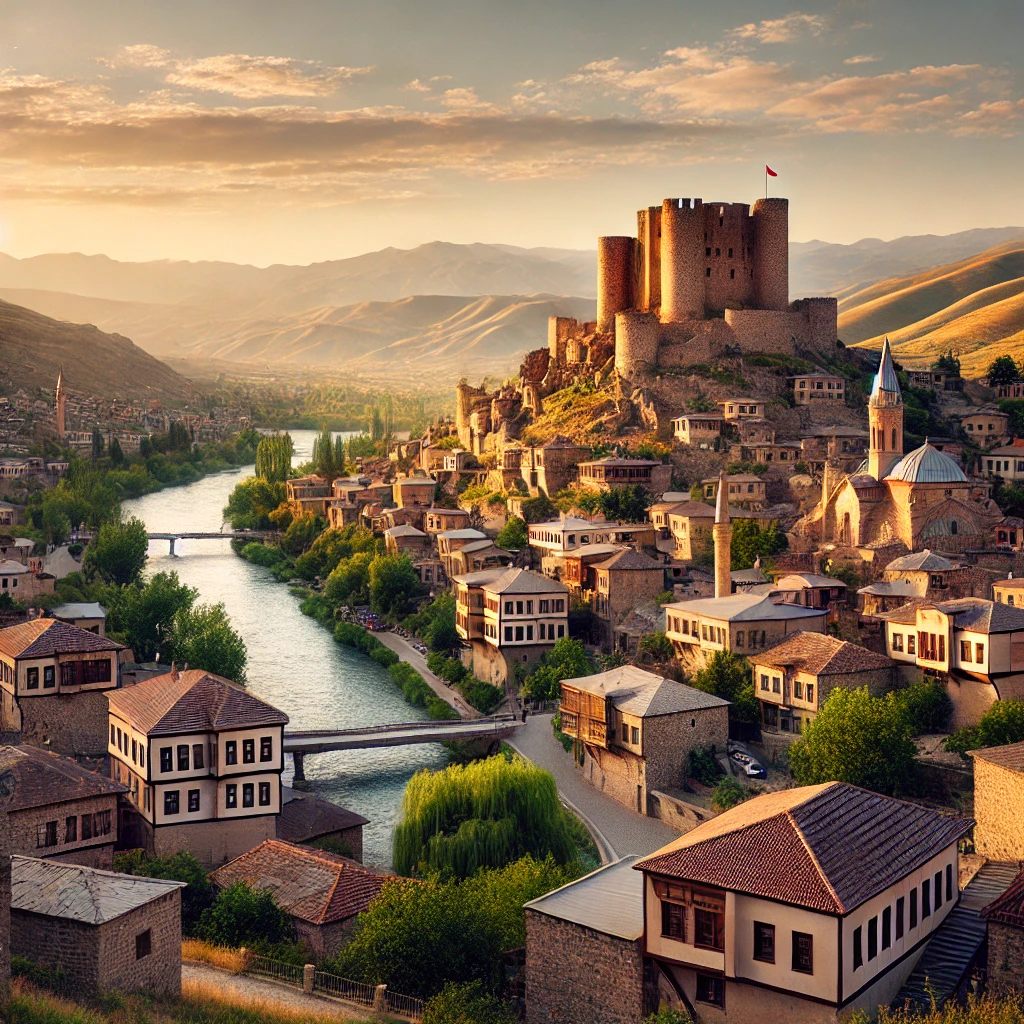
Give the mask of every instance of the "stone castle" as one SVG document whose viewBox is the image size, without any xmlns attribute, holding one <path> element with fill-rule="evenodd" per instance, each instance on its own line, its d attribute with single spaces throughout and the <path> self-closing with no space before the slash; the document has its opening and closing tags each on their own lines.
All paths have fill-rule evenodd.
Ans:
<svg viewBox="0 0 1024 1024">
<path fill-rule="evenodd" d="M 548 347 L 527 353 L 518 382 L 491 393 L 460 384 L 457 397 L 457 428 L 464 446 L 477 452 L 501 445 L 500 435 L 516 436 L 515 423 L 526 413 L 539 416 L 546 396 L 578 380 L 613 371 L 634 403 L 646 401 L 636 396 L 664 370 L 679 370 L 726 356 L 760 353 L 795 354 L 799 351 L 831 351 L 837 342 L 837 301 L 833 298 L 805 298 L 789 302 L 787 198 L 758 199 L 752 208 L 744 203 L 706 203 L 698 199 L 665 199 L 661 205 L 638 211 L 638 236 L 607 236 L 597 239 L 597 321 L 586 322 L 560 317 L 549 318 Z"/>
</svg>

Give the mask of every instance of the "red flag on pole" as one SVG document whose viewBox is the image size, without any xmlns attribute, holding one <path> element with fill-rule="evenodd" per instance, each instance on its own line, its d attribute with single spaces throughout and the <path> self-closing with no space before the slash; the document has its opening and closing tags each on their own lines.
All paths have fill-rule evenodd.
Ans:
<svg viewBox="0 0 1024 1024">
<path fill-rule="evenodd" d="M 765 167 L 767 175 L 773 177 L 778 177 L 777 173 L 766 164 L 766 167 Z"/>
</svg>

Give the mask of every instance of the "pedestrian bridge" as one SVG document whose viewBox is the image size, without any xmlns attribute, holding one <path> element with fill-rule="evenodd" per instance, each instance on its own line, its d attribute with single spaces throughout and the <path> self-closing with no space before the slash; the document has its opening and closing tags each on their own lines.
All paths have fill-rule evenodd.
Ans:
<svg viewBox="0 0 1024 1024">
<path fill-rule="evenodd" d="M 197 540 L 225 540 L 242 539 L 256 541 L 262 540 L 271 535 L 258 531 L 236 531 L 231 530 L 219 532 L 151 532 L 146 535 L 150 541 L 159 540 L 169 541 L 169 555 L 176 556 L 175 545 L 177 541 L 186 539 Z"/>
<path fill-rule="evenodd" d="M 305 781 L 303 762 L 305 755 L 342 750 L 364 749 L 426 743 L 490 740 L 495 744 L 513 734 L 521 719 L 511 714 L 470 719 L 428 721 L 366 727 L 361 729 L 335 730 L 284 731 L 283 752 L 293 754 L 296 781 Z"/>
</svg>

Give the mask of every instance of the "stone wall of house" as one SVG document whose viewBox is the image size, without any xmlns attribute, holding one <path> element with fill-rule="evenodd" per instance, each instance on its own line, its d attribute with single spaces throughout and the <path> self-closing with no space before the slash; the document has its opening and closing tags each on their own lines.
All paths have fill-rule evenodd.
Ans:
<svg viewBox="0 0 1024 1024">
<path fill-rule="evenodd" d="M 817 706 L 820 710 L 831 691 L 837 686 L 852 689 L 866 686 L 871 696 L 881 696 L 893 689 L 898 677 L 896 666 L 849 674 L 820 676 L 818 681 Z M 808 676 L 802 675 L 805 680 Z"/>
<path fill-rule="evenodd" d="M 613 937 L 527 909 L 526 914 L 526 1023 L 533 1024 L 635 1024 L 643 1018 L 643 966 L 640 942 Z"/>
<path fill-rule="evenodd" d="M 356 921 L 356 915 L 343 921 L 322 925 L 318 925 L 293 917 L 298 941 L 305 944 L 321 959 L 333 957 L 346 945 L 350 938 Z"/>
<path fill-rule="evenodd" d="M 276 815 L 264 815 L 251 818 L 237 818 L 185 823 L 155 828 L 140 817 L 140 834 L 141 844 L 151 856 L 164 857 L 183 850 L 191 852 L 206 870 L 211 870 L 248 851 L 267 839 L 276 838 Z"/>
<path fill-rule="evenodd" d="M 728 739 L 728 707 L 722 706 L 692 712 L 648 717 L 643 720 L 643 752 L 646 765 L 646 785 L 648 789 L 678 788 L 682 783 L 690 750 L 713 746 L 720 751 L 726 750 Z"/>
<path fill-rule="evenodd" d="M 1019 825 L 1024 819 L 1024 774 L 1011 770 L 974 757 L 974 816 L 975 820 L 974 839 L 976 852 L 994 861 L 1024 861 L 1024 832 Z"/>
<path fill-rule="evenodd" d="M 99 927 L 99 987 L 103 990 L 144 991 L 175 998 L 181 994 L 181 891 L 175 890 Z M 140 958 L 136 957 L 136 938 L 148 930 L 150 934 L 151 953 Z"/>
<path fill-rule="evenodd" d="M 12 955 L 24 958 L 38 965 L 61 970 L 75 983 L 75 987 L 85 992 L 94 992 L 99 988 L 100 966 L 100 937 L 98 927 L 79 922 L 51 917 L 13 909 L 10 916 L 10 947 Z"/>
<path fill-rule="evenodd" d="M 987 965 L 988 974 L 987 989 L 989 994 L 999 997 L 1024 991 L 1024 929 L 990 921 L 988 925 L 988 942 Z"/>
<path fill-rule="evenodd" d="M 109 868 L 112 862 L 112 848 L 117 839 L 117 794 L 108 794 L 88 798 L 10 812 L 8 816 L 8 840 L 10 853 L 52 859 L 89 866 Z M 110 813 L 111 829 L 109 834 L 82 841 L 81 816 L 105 811 Z M 40 828 L 45 829 L 46 822 L 56 822 L 58 844 L 50 848 L 40 844 Z M 75 816 L 75 840 L 69 843 L 67 839 L 67 818 Z"/>
<path fill-rule="evenodd" d="M 465 653 L 464 661 L 477 678 L 500 687 L 505 685 L 506 681 L 514 677 L 515 667 L 521 665 L 521 671 L 528 673 L 539 663 L 544 653 L 551 649 L 551 645 L 516 645 L 505 648 L 508 657 L 499 649 L 484 641 L 474 640 L 471 644 L 471 651 Z"/>
<path fill-rule="evenodd" d="M 647 788 L 645 783 L 644 762 L 639 756 L 624 750 L 612 750 L 587 746 L 584 750 L 584 759 L 582 767 L 584 778 L 597 789 L 625 806 L 640 813 L 645 813 Z"/>
<path fill-rule="evenodd" d="M 956 730 L 964 727 L 977 725 L 983 716 L 1001 696 L 1005 699 L 1008 694 L 1000 694 L 992 684 L 981 680 L 954 678 L 946 675 L 946 690 L 953 704 L 953 710 L 949 724 L 950 730 Z"/>
<path fill-rule="evenodd" d="M 34 697 L 20 697 L 17 702 L 21 710 L 20 727 L 22 741 L 71 756 L 87 755 L 102 756 L 107 753 L 108 745 L 107 736 L 109 705 L 105 691 L 91 691 L 79 693 Z"/>
</svg>

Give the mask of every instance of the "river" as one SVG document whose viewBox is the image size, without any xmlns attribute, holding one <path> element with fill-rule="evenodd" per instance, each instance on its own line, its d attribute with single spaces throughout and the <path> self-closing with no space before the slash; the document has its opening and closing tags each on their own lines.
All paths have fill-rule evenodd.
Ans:
<svg viewBox="0 0 1024 1024">
<path fill-rule="evenodd" d="M 289 715 L 291 728 L 344 728 L 425 719 L 425 711 L 409 706 L 386 670 L 362 654 L 334 642 L 330 632 L 300 612 L 298 600 L 266 570 L 235 556 L 227 541 L 189 540 L 176 542 L 177 557 L 169 558 L 167 541 L 152 542 L 146 572 L 175 571 L 182 581 L 198 590 L 201 603 L 223 602 L 235 628 L 244 637 L 248 650 L 247 689 Z M 391 864 L 391 837 L 405 785 L 412 774 L 423 768 L 439 768 L 449 762 L 443 747 L 433 744 L 362 751 L 333 752 L 306 757 L 306 777 L 317 794 L 369 818 L 364 830 L 364 862 L 388 868 Z M 150 532 L 204 532 L 220 530 L 228 496 L 237 482 L 252 474 L 253 466 L 210 476 L 188 486 L 174 487 L 124 503 L 125 513 L 142 518 Z M 315 431 L 291 431 L 296 447 L 296 464 L 309 459 Z M 292 775 L 289 767 L 283 779 L 287 785 Z"/>
</svg>

